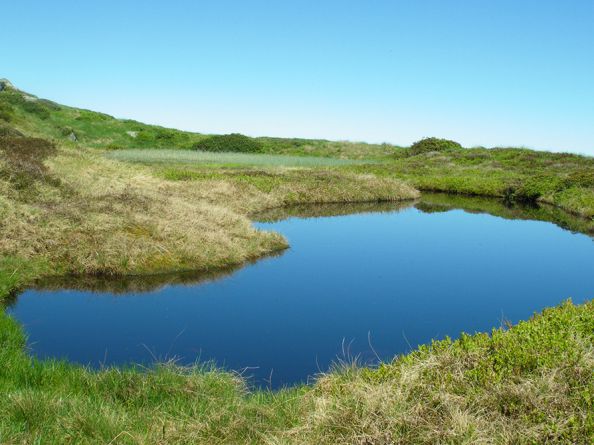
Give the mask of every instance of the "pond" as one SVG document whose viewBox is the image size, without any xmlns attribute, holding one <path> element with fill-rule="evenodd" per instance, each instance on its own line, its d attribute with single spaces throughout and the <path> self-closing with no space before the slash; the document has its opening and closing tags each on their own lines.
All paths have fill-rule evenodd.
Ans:
<svg viewBox="0 0 594 445">
<path fill-rule="evenodd" d="M 174 359 L 181 364 L 212 361 L 223 368 L 240 372 L 255 384 L 275 388 L 299 383 L 330 369 L 333 363 L 358 361 L 366 365 L 393 358 L 435 338 L 484 331 L 528 318 L 535 312 L 571 297 L 577 304 L 594 296 L 594 245 L 590 236 L 559 227 L 590 232 L 590 225 L 553 209 L 513 209 L 496 202 L 428 195 L 418 203 L 347 206 L 324 206 L 295 208 L 260 216 L 259 229 L 280 231 L 290 241 L 290 249 L 235 270 L 208 275 L 191 274 L 129 278 L 113 281 L 87 279 L 46 281 L 16 297 L 7 310 L 24 325 L 31 354 L 43 358 L 62 358 L 94 367 L 135 363 L 144 365 Z"/>
</svg>

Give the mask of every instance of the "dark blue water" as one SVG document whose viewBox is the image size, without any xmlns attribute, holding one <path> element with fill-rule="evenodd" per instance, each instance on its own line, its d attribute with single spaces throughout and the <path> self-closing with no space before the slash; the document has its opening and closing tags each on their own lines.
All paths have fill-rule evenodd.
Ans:
<svg viewBox="0 0 594 445">
<path fill-rule="evenodd" d="M 176 358 L 183 364 L 211 360 L 228 369 L 242 370 L 260 384 L 270 379 L 272 388 L 304 381 L 316 373 L 328 370 L 334 360 L 359 358 L 362 362 L 373 362 L 377 356 L 387 360 L 433 338 L 456 337 L 463 331 L 471 333 L 501 326 L 504 320 L 516 322 L 569 297 L 579 303 L 594 296 L 594 244 L 591 237 L 566 231 L 550 223 L 504 219 L 484 214 L 470 214 L 458 209 L 442 213 L 424 213 L 413 207 L 398 211 L 315 218 L 293 218 L 273 223 L 258 223 L 259 228 L 279 231 L 288 238 L 291 248 L 278 257 L 264 259 L 217 280 L 192 285 L 184 284 L 167 285 L 155 291 L 120 294 L 70 290 L 26 290 L 8 311 L 24 324 L 32 353 L 40 357 L 59 357 L 94 366 L 134 363 L 150 364 L 156 360 Z"/>
</svg>

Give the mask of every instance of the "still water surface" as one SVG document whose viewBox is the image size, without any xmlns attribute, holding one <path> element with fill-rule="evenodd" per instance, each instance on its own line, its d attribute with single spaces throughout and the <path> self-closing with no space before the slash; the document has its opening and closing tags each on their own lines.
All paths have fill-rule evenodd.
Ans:
<svg viewBox="0 0 594 445">
<path fill-rule="evenodd" d="M 594 244 L 591 237 L 566 231 L 551 223 L 526 220 L 511 220 L 485 214 L 472 214 L 459 209 L 426 213 L 414 207 L 383 206 L 361 213 L 310 218 L 295 217 L 256 225 L 261 229 L 278 231 L 287 237 L 292 247 L 278 256 L 266 258 L 221 277 L 171 277 L 172 283 L 151 287 L 150 280 L 136 282 L 88 284 L 95 290 L 32 289 L 22 293 L 8 311 L 24 324 L 31 353 L 39 357 L 58 357 L 95 367 L 133 363 L 150 365 L 156 360 L 176 359 L 183 364 L 212 361 L 227 369 L 241 371 L 259 385 L 282 386 L 306 381 L 308 377 L 329 369 L 333 361 L 358 359 L 365 363 L 389 359 L 431 339 L 488 330 L 507 321 L 516 322 L 569 297 L 580 303 L 594 296 Z M 69 286 L 53 283 L 51 287 Z"/>
</svg>

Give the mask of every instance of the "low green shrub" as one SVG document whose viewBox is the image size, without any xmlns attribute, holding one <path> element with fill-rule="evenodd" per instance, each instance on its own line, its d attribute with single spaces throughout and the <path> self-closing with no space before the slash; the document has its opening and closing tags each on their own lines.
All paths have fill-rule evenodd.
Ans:
<svg viewBox="0 0 594 445">
<path fill-rule="evenodd" d="M 263 144 L 257 140 L 241 134 L 233 133 L 233 134 L 213 136 L 200 141 L 193 145 L 193 149 L 200 151 L 217 152 L 230 152 L 253 153 L 258 153 L 263 151 Z"/>
<path fill-rule="evenodd" d="M 10 90 L 6 90 L 1 93 L 2 101 L 6 104 L 10 104 L 19 107 L 27 113 L 33 114 L 42 119 L 47 119 L 50 115 L 49 108 L 47 104 L 49 101 L 40 100 L 33 97 L 26 97 L 22 94 L 18 92 Z"/>
<path fill-rule="evenodd" d="M 458 143 L 454 141 L 440 138 L 430 137 L 431 138 L 426 138 L 416 142 L 410 147 L 410 152 L 412 156 L 417 155 L 422 153 L 455 150 L 459 150 L 463 147 Z"/>
<path fill-rule="evenodd" d="M 45 120 L 50 117 L 50 113 L 46 106 L 35 101 L 24 101 L 22 106 L 23 110 L 28 113 L 36 115 L 39 119 Z"/>
<path fill-rule="evenodd" d="M 567 178 L 568 185 L 582 187 L 594 187 L 594 173 L 590 171 L 580 170 L 579 171 L 575 171 L 569 174 Z"/>
<path fill-rule="evenodd" d="M 107 114 L 96 112 L 85 110 L 80 110 L 80 114 L 74 119 L 78 121 L 89 122 L 98 122 L 111 120 L 115 118 Z"/>
<path fill-rule="evenodd" d="M 66 126 L 64 127 L 62 127 L 59 129 L 62 136 L 66 137 L 73 133 L 74 131 L 72 127 Z"/>
<path fill-rule="evenodd" d="M 514 191 L 514 197 L 516 201 L 535 201 L 542 196 L 550 195 L 560 191 L 567 187 L 566 181 L 559 177 L 552 175 L 540 174 L 528 178 L 521 183 Z"/>
<path fill-rule="evenodd" d="M 12 106 L 9 104 L 0 102 L 0 119 L 1 121 L 10 122 L 12 119 L 14 110 Z"/>
</svg>

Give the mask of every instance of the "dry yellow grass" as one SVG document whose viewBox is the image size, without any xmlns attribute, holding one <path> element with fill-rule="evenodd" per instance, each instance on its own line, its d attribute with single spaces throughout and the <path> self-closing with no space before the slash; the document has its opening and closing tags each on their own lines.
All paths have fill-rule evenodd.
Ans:
<svg viewBox="0 0 594 445">
<path fill-rule="evenodd" d="M 279 235 L 255 230 L 248 216 L 251 212 L 292 203 L 397 200 L 416 198 L 419 193 L 398 181 L 326 170 L 310 170 L 275 168 L 264 171 L 251 170 L 248 176 L 261 182 L 255 185 L 234 175 L 188 181 L 169 181 L 159 177 L 150 168 L 106 159 L 96 152 L 85 150 L 59 149 L 57 155 L 49 158 L 45 164 L 51 177 L 59 179 L 59 183 L 36 182 L 24 197 L 14 192 L 14 185 L 7 180 L 0 180 L 0 229 L 3 235 L 0 241 L 0 256 L 17 256 L 26 260 L 42 258 L 52 262 L 52 273 L 124 274 L 184 270 L 202 270 L 235 264 L 287 247 L 286 241 Z M 266 191 L 257 185 L 270 180 Z"/>
</svg>

